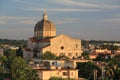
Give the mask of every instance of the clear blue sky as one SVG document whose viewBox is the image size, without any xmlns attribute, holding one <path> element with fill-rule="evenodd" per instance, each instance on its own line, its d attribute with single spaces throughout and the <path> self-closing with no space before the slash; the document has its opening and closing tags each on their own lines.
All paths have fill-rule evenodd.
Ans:
<svg viewBox="0 0 120 80">
<path fill-rule="evenodd" d="M 58 35 L 62 33 L 72 37 L 83 39 L 92 40 L 90 39 L 101 40 L 119 40 L 120 42 L 120 0 L 0 0 L 0 38 L 17 39 L 28 39 L 28 38 L 33 36 L 34 34 L 33 30 L 35 25 L 38 21 L 42 19 L 43 12 L 44 8 L 46 8 L 49 19 L 50 20 L 56 25 Z"/>
</svg>

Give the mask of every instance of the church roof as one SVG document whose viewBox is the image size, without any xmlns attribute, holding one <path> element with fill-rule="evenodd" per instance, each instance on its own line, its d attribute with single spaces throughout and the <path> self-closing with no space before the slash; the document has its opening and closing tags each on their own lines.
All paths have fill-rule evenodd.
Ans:
<svg viewBox="0 0 120 80">
<path fill-rule="evenodd" d="M 35 43 L 44 42 L 50 42 L 50 39 L 54 37 L 49 37 L 41 40 L 34 38 L 32 38 L 28 39 L 32 42 L 37 42 Z"/>
</svg>

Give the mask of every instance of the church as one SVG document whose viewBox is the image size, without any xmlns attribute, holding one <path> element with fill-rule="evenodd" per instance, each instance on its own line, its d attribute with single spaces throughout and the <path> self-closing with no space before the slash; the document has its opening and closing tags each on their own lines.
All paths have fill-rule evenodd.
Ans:
<svg viewBox="0 0 120 80">
<path fill-rule="evenodd" d="M 82 53 L 81 46 L 81 41 L 80 39 L 76 39 L 66 36 L 68 35 L 61 34 L 57 36 L 56 35 L 56 28 L 53 22 L 48 19 L 48 15 L 47 15 L 46 11 L 44 11 L 43 18 L 43 19 L 37 22 L 34 28 L 34 35 L 33 37 L 28 39 L 27 46 L 28 47 L 24 49 L 23 57 L 26 59 L 35 58 L 41 58 L 41 57 L 45 52 L 49 51 L 59 57 L 60 56 L 66 56 L 71 59 L 78 58 L 81 54 Z"/>
</svg>

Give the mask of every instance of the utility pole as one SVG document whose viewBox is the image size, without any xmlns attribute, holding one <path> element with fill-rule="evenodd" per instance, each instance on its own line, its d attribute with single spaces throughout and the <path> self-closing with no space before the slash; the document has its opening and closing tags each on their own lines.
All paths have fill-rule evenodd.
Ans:
<svg viewBox="0 0 120 80">
<path fill-rule="evenodd" d="M 97 70 L 95 70 L 93 71 L 94 75 L 94 80 L 97 80 Z"/>
</svg>

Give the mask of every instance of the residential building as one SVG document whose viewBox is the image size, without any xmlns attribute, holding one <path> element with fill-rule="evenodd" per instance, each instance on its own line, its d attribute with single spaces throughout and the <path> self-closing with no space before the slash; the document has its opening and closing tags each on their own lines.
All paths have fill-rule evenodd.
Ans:
<svg viewBox="0 0 120 80">
<path fill-rule="evenodd" d="M 67 63 L 63 60 L 39 60 L 41 61 L 35 60 L 37 61 L 33 61 L 29 63 L 29 66 L 34 67 L 32 68 L 38 71 L 38 73 L 40 80 L 48 80 L 52 77 L 56 77 L 70 79 L 78 79 L 78 69 L 74 68 L 69 65 L 65 66 L 66 64 Z"/>
</svg>

